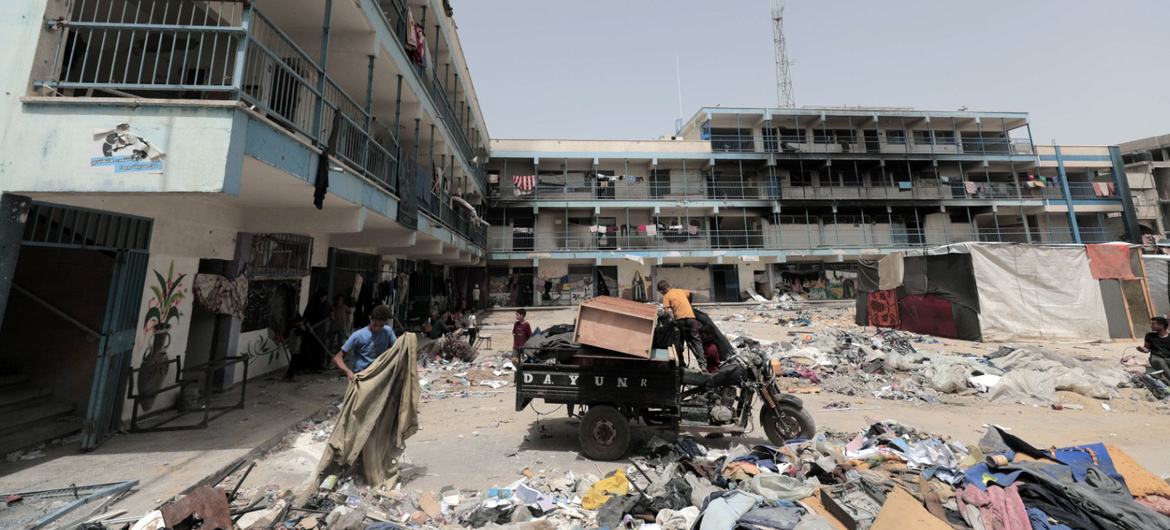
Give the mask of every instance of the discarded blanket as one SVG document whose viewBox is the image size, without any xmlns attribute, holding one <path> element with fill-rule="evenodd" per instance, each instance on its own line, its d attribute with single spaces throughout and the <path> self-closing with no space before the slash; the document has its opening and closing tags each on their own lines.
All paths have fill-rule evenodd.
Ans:
<svg viewBox="0 0 1170 530">
<path fill-rule="evenodd" d="M 324 450 L 317 470 L 318 476 L 332 465 L 358 469 L 366 483 L 376 486 L 384 485 L 388 489 L 393 487 L 398 479 L 398 459 L 405 448 L 405 440 L 418 431 L 417 413 L 421 392 L 416 368 L 417 336 L 408 332 L 401 337 L 366 369 L 356 374 L 356 378 L 347 388 L 338 416 L 337 424 Z"/>
<path fill-rule="evenodd" d="M 993 365 L 1003 370 L 1007 373 L 991 391 L 990 398 L 993 402 L 1005 403 L 1044 404 L 1055 402 L 1057 390 L 1069 391 L 1099 399 L 1107 399 L 1116 396 L 1116 387 L 1129 379 L 1119 370 L 1096 366 L 1068 357 L 1040 350 L 1018 349 L 1005 356 L 992 361 Z"/>
<path fill-rule="evenodd" d="M 1131 262 L 1131 253 L 1128 244 L 1091 244 L 1085 246 L 1089 261 L 1090 270 L 1094 279 L 1108 279 L 1131 280 L 1139 279 L 1133 273 Z"/>
<path fill-rule="evenodd" d="M 897 328 L 900 323 L 898 308 L 895 291 L 891 290 L 875 291 L 868 294 L 868 303 L 867 312 L 870 325 L 878 327 Z"/>
<path fill-rule="evenodd" d="M 214 313 L 243 317 L 247 303 L 249 280 L 243 275 L 238 276 L 235 280 L 229 280 L 222 275 L 200 273 L 195 276 L 192 288 L 197 303 L 205 309 Z"/>
</svg>

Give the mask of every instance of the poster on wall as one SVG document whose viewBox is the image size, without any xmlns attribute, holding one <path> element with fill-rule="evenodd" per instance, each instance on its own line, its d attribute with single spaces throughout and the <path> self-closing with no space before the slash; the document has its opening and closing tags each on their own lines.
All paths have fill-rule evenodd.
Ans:
<svg viewBox="0 0 1170 530">
<path fill-rule="evenodd" d="M 161 174 L 165 166 L 165 154 L 140 131 L 132 129 L 128 123 L 121 123 L 110 129 L 94 129 L 89 164 L 92 171 L 119 174 L 134 173 Z"/>
</svg>

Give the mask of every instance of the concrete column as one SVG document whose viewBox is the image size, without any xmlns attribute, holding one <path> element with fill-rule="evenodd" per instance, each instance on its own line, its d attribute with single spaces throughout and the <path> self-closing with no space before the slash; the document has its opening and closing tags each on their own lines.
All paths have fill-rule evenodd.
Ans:
<svg viewBox="0 0 1170 530">
<path fill-rule="evenodd" d="M 1 194 L 0 199 L 0 325 L 2 325 L 11 287 L 13 282 L 23 237 L 25 220 L 31 201 L 28 197 L 10 194 Z"/>
<path fill-rule="evenodd" d="M 1123 205 L 1123 222 L 1126 232 L 1127 242 L 1141 244 L 1141 234 L 1133 201 L 1119 147 L 1110 145 L 1109 149 L 1112 165 L 1112 174 L 1115 187 Z"/>
<path fill-rule="evenodd" d="M 1060 146 L 1054 146 L 1055 155 L 1057 159 L 1058 167 L 1058 173 L 1066 205 L 1068 212 L 1069 224 L 1073 239 L 1076 244 L 1081 244 L 1082 240 L 1075 214 L 1075 209 L 1071 195 L 1067 174 Z"/>
</svg>

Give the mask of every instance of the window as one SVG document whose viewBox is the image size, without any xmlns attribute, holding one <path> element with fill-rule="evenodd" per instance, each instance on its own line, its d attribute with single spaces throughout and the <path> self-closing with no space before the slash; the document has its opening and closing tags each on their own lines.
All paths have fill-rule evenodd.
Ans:
<svg viewBox="0 0 1170 530">
<path fill-rule="evenodd" d="M 770 152 L 789 152 L 798 149 L 794 146 L 784 144 L 802 144 L 806 143 L 807 139 L 804 129 L 776 128 L 764 128 L 762 131 L 766 150 Z"/>
<path fill-rule="evenodd" d="M 906 145 L 906 140 L 905 131 L 901 130 L 886 130 L 886 139 L 888 144 L 902 145 Z"/>
<path fill-rule="evenodd" d="M 710 141 L 711 140 L 712 148 L 717 151 L 728 152 L 752 152 L 754 147 L 753 133 L 751 129 L 723 128 L 712 128 Z"/>
<path fill-rule="evenodd" d="M 939 145 L 955 145 L 956 143 L 955 131 L 945 130 L 942 131 L 934 131 L 935 142 Z"/>
<path fill-rule="evenodd" d="M 252 258 L 249 266 L 248 275 L 250 279 L 297 279 L 309 275 L 313 238 L 304 235 L 280 233 L 252 234 Z"/>
<path fill-rule="evenodd" d="M 933 140 L 931 135 L 931 131 L 927 130 L 914 130 L 913 133 L 914 143 L 918 145 L 933 145 Z"/>
<path fill-rule="evenodd" d="M 834 143 L 834 132 L 831 130 L 814 130 L 814 143 L 819 144 L 830 144 Z"/>
<path fill-rule="evenodd" d="M 806 143 L 806 135 L 804 129 L 797 129 L 781 128 L 779 131 L 781 141 L 793 143 Z"/>
<path fill-rule="evenodd" d="M 662 169 L 654 169 L 650 171 L 648 178 L 650 190 L 650 196 L 653 198 L 660 198 L 670 194 L 670 170 Z"/>
<path fill-rule="evenodd" d="M 832 131 L 835 135 L 835 143 L 847 143 L 849 144 L 856 143 L 856 131 L 849 129 L 840 129 Z"/>
</svg>

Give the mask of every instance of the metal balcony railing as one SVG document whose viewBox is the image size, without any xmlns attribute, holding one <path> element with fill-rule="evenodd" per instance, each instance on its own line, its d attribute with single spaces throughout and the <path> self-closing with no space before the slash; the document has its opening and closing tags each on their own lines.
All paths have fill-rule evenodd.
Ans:
<svg viewBox="0 0 1170 530">
<path fill-rule="evenodd" d="M 957 199 L 1031 199 L 1064 200 L 1064 194 L 1058 180 L 1049 178 L 1042 187 L 1002 180 L 980 180 L 976 175 L 969 181 L 928 179 L 876 182 L 869 185 L 846 183 L 789 179 L 764 180 L 754 179 L 742 182 L 682 180 L 672 182 L 663 180 L 619 181 L 570 185 L 538 182 L 535 188 L 529 191 L 518 190 L 511 181 L 503 182 L 493 192 L 493 200 L 500 202 L 635 200 L 658 201 L 703 200 L 735 200 L 902 199 L 950 200 Z M 1072 182 L 1068 184 L 1073 199 L 1115 200 L 1119 198 L 1115 189 L 1088 182 Z"/>
<path fill-rule="evenodd" d="M 930 141 L 905 137 L 892 142 L 863 134 L 843 135 L 829 131 L 824 134 L 815 130 L 810 134 L 785 134 L 776 136 L 766 132 L 761 137 L 762 141 L 758 149 L 754 134 L 711 134 L 709 139 L 713 151 L 746 153 L 757 152 L 794 154 L 801 153 L 905 154 L 971 154 L 1034 155 L 1033 143 L 1025 139 L 967 138 L 935 138 Z"/>
<path fill-rule="evenodd" d="M 417 165 L 402 165 L 399 140 L 394 130 L 380 123 L 307 53 L 251 3 L 235 1 L 175 2 L 167 0 L 139 0 L 132 9 L 100 9 L 97 0 L 82 0 L 75 5 L 71 20 L 53 23 L 60 31 L 58 60 L 51 78 L 37 82 L 63 97 L 99 94 L 123 97 L 242 101 L 283 128 L 322 147 L 334 143 L 334 157 L 393 194 L 398 194 L 400 181 Z M 457 214 L 446 216 L 465 237 L 475 233 Z"/>
<path fill-rule="evenodd" d="M 762 230 L 716 230 L 700 229 L 694 234 L 661 231 L 653 236 L 640 233 L 617 233 L 595 234 L 584 230 L 505 234 L 496 229 L 488 241 L 490 252 L 616 252 L 646 250 L 807 250 L 929 247 L 962 242 L 999 242 L 1074 243 L 1070 230 L 1025 230 L 1018 228 L 1002 229 L 986 228 L 958 230 L 926 230 L 827 223 L 823 225 L 811 224 L 789 224 L 773 225 Z M 1118 235 L 1103 228 L 1080 228 L 1082 243 L 1098 243 L 1116 240 Z"/>
<path fill-rule="evenodd" d="M 779 187 L 761 181 L 737 182 L 706 182 L 694 180 L 672 182 L 643 180 L 639 182 L 622 181 L 598 182 L 574 185 L 539 183 L 530 191 L 518 190 L 512 182 L 503 183 L 496 189 L 495 200 L 503 202 L 519 202 L 537 200 L 695 200 L 707 199 L 771 200 L 779 197 Z"/>
<path fill-rule="evenodd" d="M 446 122 L 452 137 L 470 167 L 470 171 L 482 190 L 487 189 L 486 177 L 481 168 L 474 160 L 478 154 L 465 134 L 467 127 L 466 113 L 455 111 L 455 101 L 451 100 L 449 87 L 439 79 L 433 64 L 429 67 L 414 64 L 415 75 L 426 89 L 427 96 Z M 388 26 L 395 34 L 397 43 L 405 54 L 407 50 L 407 6 L 403 0 L 378 0 L 378 4 Z M 433 61 L 429 51 L 427 55 L 429 61 Z M 428 35 L 428 39 L 436 38 L 434 35 Z"/>
<path fill-rule="evenodd" d="M 404 155 L 403 165 L 406 169 L 407 178 L 413 177 L 418 208 L 453 232 L 462 236 L 481 248 L 485 248 L 487 237 L 487 226 L 476 220 L 476 215 L 465 206 L 456 202 L 448 192 L 435 185 L 433 173 L 409 155 Z"/>
</svg>

